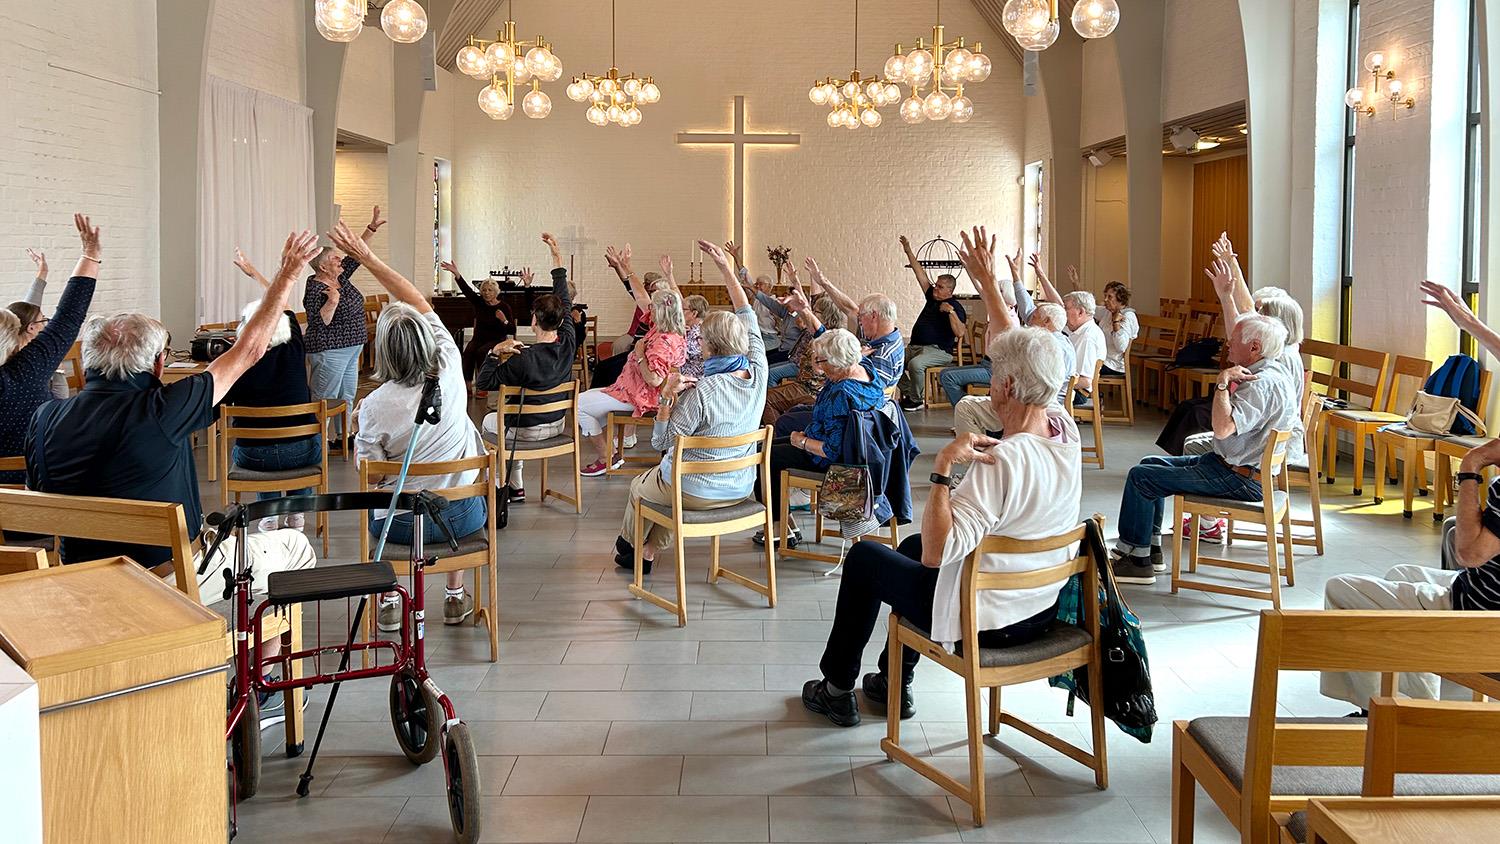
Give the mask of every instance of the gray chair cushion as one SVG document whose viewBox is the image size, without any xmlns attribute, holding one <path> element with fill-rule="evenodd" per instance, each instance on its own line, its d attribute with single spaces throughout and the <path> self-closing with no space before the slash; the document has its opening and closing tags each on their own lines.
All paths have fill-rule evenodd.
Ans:
<svg viewBox="0 0 1500 844">
<path fill-rule="evenodd" d="M 1409 428 L 1404 422 L 1386 425 L 1379 428 L 1380 432 L 1396 435 L 1402 437 L 1415 439 L 1430 440 L 1444 439 L 1447 435 L 1433 434 L 1416 430 Z"/>
<path fill-rule="evenodd" d="M 457 551 L 453 551 L 445 541 L 424 542 L 424 552 L 442 558 L 467 555 L 487 551 L 489 547 L 487 529 L 482 529 L 459 539 Z M 387 542 L 382 559 L 394 561 L 409 561 L 411 557 L 411 546 Z M 377 538 L 371 537 L 371 554 Z"/>
<path fill-rule="evenodd" d="M 543 450 L 561 446 L 571 445 L 573 441 L 571 435 L 564 434 L 537 441 L 517 440 L 508 438 L 507 445 L 512 447 L 518 453 L 530 450 Z M 483 435 L 484 440 L 491 445 L 498 445 L 498 438 L 494 433 L 484 430 Z"/>
<path fill-rule="evenodd" d="M 1025 644 L 1004 648 L 980 648 L 980 667 L 986 668 L 1012 667 L 1038 662 L 1058 656 L 1084 646 L 1093 640 L 1085 629 L 1071 625 L 1056 623 L 1039 638 Z M 902 618 L 900 625 L 930 638 L 929 632 Z M 961 655 L 962 647 L 960 642 L 955 651 Z"/>
<path fill-rule="evenodd" d="M 1346 409 L 1334 411 L 1333 415 L 1339 418 L 1362 422 L 1397 422 L 1404 421 L 1405 416 L 1401 414 L 1363 409 Z"/>
<path fill-rule="evenodd" d="M 227 474 L 229 480 L 244 481 L 276 481 L 312 477 L 321 470 L 318 465 L 281 470 L 261 471 L 247 469 L 237 466 L 231 465 Z"/>
<path fill-rule="evenodd" d="M 1260 502 L 1256 502 L 1207 496 L 1185 495 L 1184 500 L 1195 505 L 1220 506 L 1229 509 L 1259 509 Z M 1273 505 L 1277 508 L 1283 507 L 1287 500 L 1287 492 L 1280 490 L 1273 490 Z"/>
<path fill-rule="evenodd" d="M 1209 757 L 1237 789 L 1243 788 L 1245 751 L 1248 735 L 1249 719 L 1244 717 L 1203 717 L 1189 722 L 1188 734 L 1200 743 Z M 1288 795 L 1331 796 L 1358 796 L 1362 787 L 1363 767 L 1357 766 L 1274 766 L 1272 777 L 1272 793 Z M 1500 776 L 1482 775 L 1425 775 L 1407 774 L 1397 776 L 1395 791 L 1399 795 L 1500 795 Z M 1289 718 L 1276 720 L 1280 724 L 1365 724 L 1364 718 Z"/>
<path fill-rule="evenodd" d="M 1457 444 L 1472 449 L 1490 442 L 1492 438 L 1480 436 L 1450 436 L 1443 439 L 1448 442 Z"/>
<path fill-rule="evenodd" d="M 708 524 L 729 521 L 749 516 L 763 514 L 766 506 L 752 499 L 749 499 L 726 507 L 708 510 L 683 510 L 683 520 L 684 524 Z M 671 505 L 652 502 L 643 502 L 648 509 L 665 516 L 670 516 L 672 512 Z"/>
</svg>

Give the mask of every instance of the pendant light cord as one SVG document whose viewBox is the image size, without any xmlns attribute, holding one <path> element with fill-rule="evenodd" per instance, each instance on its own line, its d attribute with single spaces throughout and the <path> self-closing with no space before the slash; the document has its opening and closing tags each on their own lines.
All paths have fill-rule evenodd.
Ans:
<svg viewBox="0 0 1500 844">
<path fill-rule="evenodd" d="M 858 25 L 859 17 L 859 0 L 854 0 L 854 47 L 853 56 L 854 62 L 853 67 L 857 70 L 859 66 L 858 61 L 859 33 Z"/>
<path fill-rule="evenodd" d="M 616 56 L 616 5 L 615 0 L 611 0 L 611 67 L 617 67 Z"/>
</svg>

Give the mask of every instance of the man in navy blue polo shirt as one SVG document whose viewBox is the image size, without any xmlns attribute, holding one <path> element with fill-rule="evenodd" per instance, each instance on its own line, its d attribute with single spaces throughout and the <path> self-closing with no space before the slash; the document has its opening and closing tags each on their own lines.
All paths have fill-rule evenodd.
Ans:
<svg viewBox="0 0 1500 844">
<path fill-rule="evenodd" d="M 283 249 L 280 268 L 255 315 L 243 326 L 233 347 L 207 366 L 207 371 L 164 386 L 160 380 L 167 358 L 169 334 L 159 321 L 140 312 L 91 317 L 82 331 L 82 355 L 86 381 L 78 396 L 46 403 L 33 414 L 26 434 L 27 486 L 42 492 L 181 503 L 190 535 L 196 539 L 203 521 L 190 436 L 213 422 L 213 408 L 236 382 L 266 351 L 276 320 L 280 318 L 293 282 L 317 249 L 314 234 L 289 235 Z M 65 564 L 124 554 L 149 567 L 171 559 L 169 549 L 64 538 L 60 554 Z M 258 584 L 267 572 L 257 572 Z"/>
</svg>

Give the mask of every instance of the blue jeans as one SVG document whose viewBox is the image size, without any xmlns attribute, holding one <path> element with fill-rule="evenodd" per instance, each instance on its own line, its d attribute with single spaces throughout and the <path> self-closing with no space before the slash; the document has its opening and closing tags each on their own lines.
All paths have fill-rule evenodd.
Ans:
<svg viewBox="0 0 1500 844">
<path fill-rule="evenodd" d="M 1210 496 L 1253 502 L 1262 500 L 1260 483 L 1235 473 L 1217 453 L 1188 456 L 1148 456 L 1129 471 L 1124 487 L 1119 517 L 1119 550 L 1137 556 L 1148 556 L 1150 547 L 1159 543 L 1167 498 L 1180 494 Z"/>
<path fill-rule="evenodd" d="M 457 540 L 479 530 L 484 526 L 487 513 L 486 500 L 480 496 L 451 502 L 441 515 Z M 413 538 L 413 515 L 409 512 L 399 512 L 393 519 L 388 539 L 391 544 L 410 545 Z M 443 536 L 433 520 L 424 520 L 423 538 L 424 546 L 430 551 L 435 544 L 444 542 Z M 371 536 L 378 538 L 383 525 L 383 519 L 376 518 L 375 512 L 371 510 L 368 521 L 368 529 Z"/>
<path fill-rule="evenodd" d="M 359 360 L 364 345 L 357 345 L 320 352 L 310 352 L 306 356 L 310 363 L 309 384 L 313 400 L 327 399 L 332 400 L 345 400 L 351 413 L 358 386 Z M 347 435 L 343 428 L 343 416 L 335 416 L 333 420 L 334 429 L 341 437 Z"/>
<path fill-rule="evenodd" d="M 988 384 L 991 379 L 990 366 L 982 364 L 946 368 L 941 371 L 938 380 L 950 404 L 955 405 L 966 395 L 966 387 L 970 384 L 981 383 Z"/>
<path fill-rule="evenodd" d="M 770 366 L 768 372 L 768 378 L 769 386 L 774 386 L 782 381 L 796 376 L 798 372 L 798 367 L 796 363 L 789 361 L 784 361 Z"/>
<path fill-rule="evenodd" d="M 231 460 L 233 465 L 253 471 L 275 471 L 317 466 L 321 464 L 323 444 L 321 435 L 315 435 L 303 439 L 281 443 L 257 443 L 253 441 L 236 441 L 232 449 Z M 257 492 L 257 500 L 265 500 L 286 495 L 312 495 L 312 487 L 283 492 Z"/>
</svg>

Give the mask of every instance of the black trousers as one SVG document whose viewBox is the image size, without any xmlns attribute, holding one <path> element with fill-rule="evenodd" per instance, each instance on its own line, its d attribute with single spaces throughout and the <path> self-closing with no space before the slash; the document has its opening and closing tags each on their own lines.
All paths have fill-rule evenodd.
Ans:
<svg viewBox="0 0 1500 844">
<path fill-rule="evenodd" d="M 1182 456 L 1186 438 L 1194 434 L 1206 432 L 1212 430 L 1212 397 L 1200 397 L 1186 400 L 1178 403 L 1155 443 L 1169 455 Z"/>
<path fill-rule="evenodd" d="M 476 336 L 469 341 L 461 352 L 461 359 L 463 375 L 466 383 L 472 383 L 474 374 L 490 351 L 504 338 L 480 337 Z"/>
<path fill-rule="evenodd" d="M 771 504 L 773 520 L 779 519 L 781 501 L 784 493 L 781 487 L 781 472 L 785 469 L 793 469 L 822 472 L 823 468 L 816 465 L 809 453 L 790 444 L 789 438 L 773 440 L 770 464 L 770 482 L 772 497 Z M 756 497 L 760 500 L 760 487 L 756 485 Z"/>
<path fill-rule="evenodd" d="M 883 604 L 922 629 L 931 630 L 933 598 L 939 570 L 921 564 L 922 542 L 919 534 L 902 541 L 898 550 L 866 540 L 855 544 L 845 558 L 835 616 L 820 667 L 826 682 L 840 689 L 853 689 L 857 686 L 863 651 L 872 636 Z M 1057 616 L 1055 605 L 1029 618 L 1000 629 L 980 631 L 977 639 L 983 648 L 1005 648 L 1033 641 L 1049 628 Z M 907 647 L 902 654 L 903 684 L 910 684 L 920 655 Z M 882 651 L 878 670 L 884 675 L 888 664 L 888 648 Z"/>
<path fill-rule="evenodd" d="M 629 358 L 629 353 L 622 353 L 598 361 L 592 374 L 590 381 L 590 388 L 601 388 L 611 386 L 616 382 Z"/>
<path fill-rule="evenodd" d="M 788 353 L 779 349 L 768 349 L 766 352 L 767 362 L 772 365 L 786 361 L 790 358 Z"/>
</svg>

